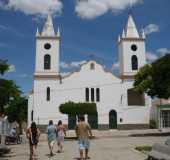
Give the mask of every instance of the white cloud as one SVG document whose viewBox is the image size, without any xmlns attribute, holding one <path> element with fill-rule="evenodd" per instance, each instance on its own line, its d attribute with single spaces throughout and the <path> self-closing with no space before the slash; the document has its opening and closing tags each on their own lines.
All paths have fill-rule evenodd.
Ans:
<svg viewBox="0 0 170 160">
<path fill-rule="evenodd" d="M 18 77 L 21 78 L 30 78 L 31 76 L 32 75 L 24 74 L 19 74 Z"/>
<path fill-rule="evenodd" d="M 8 2 L 4 3 L 1 2 L 0 4 L 0 8 L 5 9 L 10 9 L 23 12 L 24 13 L 28 15 L 45 15 L 51 12 L 55 14 L 56 13 L 61 13 L 62 11 L 63 6 L 60 0 L 8 0 Z"/>
<path fill-rule="evenodd" d="M 119 62 L 115 62 L 112 66 L 112 70 L 114 70 L 117 69 L 115 70 L 119 69 L 120 65 L 120 63 Z"/>
<path fill-rule="evenodd" d="M 85 61 L 76 61 L 78 62 L 74 61 L 76 62 L 71 62 L 70 65 L 72 67 L 78 67 L 83 64 L 87 62 Z"/>
<path fill-rule="evenodd" d="M 160 48 L 156 50 L 158 51 L 157 52 L 162 56 L 163 56 L 168 53 L 170 53 L 170 50 L 166 48 Z"/>
<path fill-rule="evenodd" d="M 65 69 L 69 68 L 69 64 L 65 62 L 60 62 L 60 64 L 61 68 L 65 68 Z"/>
<path fill-rule="evenodd" d="M 9 68 L 8 72 L 15 72 L 16 70 L 16 69 L 15 65 L 10 65 Z"/>
<path fill-rule="evenodd" d="M 60 73 L 62 77 L 65 76 L 69 75 L 71 72 L 64 72 Z"/>
<path fill-rule="evenodd" d="M 147 52 L 146 55 L 146 59 L 150 62 L 157 60 L 159 57 L 155 54 L 151 52 Z"/>
<path fill-rule="evenodd" d="M 151 24 L 147 25 L 144 29 L 146 35 L 148 35 L 155 32 L 159 32 L 160 30 L 159 26 L 155 24 Z"/>
<path fill-rule="evenodd" d="M 114 13 L 120 12 L 120 11 L 125 9 L 131 5 L 135 5 L 143 0 L 77 0 L 76 6 L 75 7 L 75 11 L 79 17 L 86 19 L 92 19 L 102 15 L 109 11 L 116 12 Z"/>
<path fill-rule="evenodd" d="M 62 62 L 61 61 L 60 66 L 64 69 L 70 69 L 78 67 L 82 64 L 86 62 L 87 61 L 74 61 L 70 63 Z"/>
</svg>

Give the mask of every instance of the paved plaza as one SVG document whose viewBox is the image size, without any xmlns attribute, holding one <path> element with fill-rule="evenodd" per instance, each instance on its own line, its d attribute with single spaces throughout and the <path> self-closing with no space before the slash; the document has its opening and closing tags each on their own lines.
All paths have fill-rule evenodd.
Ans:
<svg viewBox="0 0 170 160">
<path fill-rule="evenodd" d="M 151 145 L 156 142 L 160 143 L 164 143 L 167 137 L 138 137 L 118 136 L 114 136 L 112 137 L 101 137 L 91 140 L 91 147 L 89 156 L 91 157 L 91 160 L 144 160 L 146 159 L 146 155 L 135 150 L 134 151 L 135 146 L 144 145 Z M 55 153 L 54 157 L 49 158 L 49 152 L 47 142 L 45 139 L 45 134 L 43 139 L 42 137 L 41 140 L 38 146 L 37 151 L 37 159 L 40 160 L 74 160 L 78 159 L 79 155 L 78 150 L 78 146 L 77 141 L 73 140 L 66 140 L 64 144 L 64 152 L 62 153 Z M 11 145 L 10 148 L 12 149 L 12 153 L 7 157 L 2 160 L 28 160 L 29 158 L 29 147 L 27 143 L 26 144 L 16 145 Z M 55 151 L 57 151 L 57 146 L 55 146 Z"/>
</svg>

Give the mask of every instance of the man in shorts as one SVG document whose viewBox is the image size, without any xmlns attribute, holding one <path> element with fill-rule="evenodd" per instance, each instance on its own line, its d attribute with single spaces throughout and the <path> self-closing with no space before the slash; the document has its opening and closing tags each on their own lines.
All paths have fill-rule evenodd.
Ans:
<svg viewBox="0 0 170 160">
<path fill-rule="evenodd" d="M 79 121 L 78 124 L 77 124 L 75 129 L 77 137 L 78 137 L 78 141 L 80 152 L 80 159 L 82 160 L 84 158 L 83 156 L 83 152 L 85 149 L 85 159 L 90 159 L 90 157 L 88 155 L 89 147 L 90 143 L 89 140 L 89 136 L 92 136 L 91 128 L 89 124 L 85 122 L 85 120 L 84 116 L 80 116 L 82 117 L 79 117 Z"/>
</svg>

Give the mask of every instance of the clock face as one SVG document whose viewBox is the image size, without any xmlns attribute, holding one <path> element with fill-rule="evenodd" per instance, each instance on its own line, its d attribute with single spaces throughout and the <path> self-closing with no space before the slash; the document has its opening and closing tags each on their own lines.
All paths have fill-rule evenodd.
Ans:
<svg viewBox="0 0 170 160">
<path fill-rule="evenodd" d="M 51 48 L 51 44 L 47 43 L 44 45 L 44 48 L 48 50 L 49 49 Z"/>
<path fill-rule="evenodd" d="M 131 50 L 133 51 L 137 51 L 137 45 L 133 44 L 132 46 L 131 44 Z"/>
</svg>

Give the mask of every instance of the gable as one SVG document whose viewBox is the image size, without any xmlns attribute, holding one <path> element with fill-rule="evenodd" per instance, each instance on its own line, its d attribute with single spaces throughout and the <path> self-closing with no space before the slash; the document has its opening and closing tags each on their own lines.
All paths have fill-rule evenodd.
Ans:
<svg viewBox="0 0 170 160">
<path fill-rule="evenodd" d="M 88 61 L 84 63 L 85 64 L 80 65 L 80 67 L 79 71 L 73 72 L 68 75 L 64 76 L 63 75 L 63 80 L 65 81 L 69 80 L 73 80 L 73 78 L 76 82 L 76 78 L 79 82 L 79 80 L 84 81 L 89 81 L 93 82 L 92 81 L 97 83 L 98 82 L 104 81 L 105 83 L 105 81 L 110 82 L 114 82 L 112 81 L 119 83 L 121 82 L 121 79 L 120 79 L 114 75 L 111 71 L 106 71 L 103 66 L 95 61 Z"/>
</svg>

